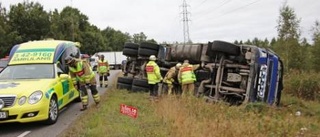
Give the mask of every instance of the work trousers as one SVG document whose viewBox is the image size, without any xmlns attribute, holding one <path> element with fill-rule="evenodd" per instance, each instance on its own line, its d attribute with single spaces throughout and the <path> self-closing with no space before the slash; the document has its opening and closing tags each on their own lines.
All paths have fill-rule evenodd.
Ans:
<svg viewBox="0 0 320 137">
<path fill-rule="evenodd" d="M 88 106 L 88 92 L 85 84 L 81 84 L 80 87 L 80 95 L 82 103 L 82 104 L 86 106 L 87 104 Z M 99 103 L 100 101 L 100 96 L 97 89 L 96 90 L 96 85 L 91 85 L 89 86 L 94 100 L 96 102 L 94 103 Z"/>
<path fill-rule="evenodd" d="M 154 84 L 149 84 L 150 96 L 152 96 L 157 97 L 158 95 L 158 83 Z"/>
<path fill-rule="evenodd" d="M 188 95 L 193 95 L 194 91 L 194 87 L 195 89 L 194 84 L 195 83 L 190 83 L 188 84 L 182 84 L 182 94 L 183 96 Z"/>
</svg>

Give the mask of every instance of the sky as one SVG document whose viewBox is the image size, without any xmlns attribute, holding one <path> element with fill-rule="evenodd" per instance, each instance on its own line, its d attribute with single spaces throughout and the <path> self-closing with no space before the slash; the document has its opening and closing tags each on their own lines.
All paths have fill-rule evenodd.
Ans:
<svg viewBox="0 0 320 137">
<path fill-rule="evenodd" d="M 241 40 L 245 41 L 256 37 L 261 39 L 277 37 L 277 26 L 280 13 L 280 9 L 286 1 L 289 7 L 293 8 L 297 17 L 301 20 L 300 24 L 301 36 L 307 38 L 311 43 L 312 29 L 316 20 L 320 21 L 320 0 L 186 0 L 188 8 L 190 22 L 188 22 L 189 26 L 189 36 L 192 41 L 196 43 L 207 43 L 208 41 L 221 40 L 232 42 L 236 40 Z M 109 26 L 115 29 L 132 34 L 143 32 L 149 39 L 153 38 L 158 42 L 165 42 L 170 43 L 178 41 L 183 43 L 183 37 L 182 6 L 183 0 L 30 0 L 28 1 L 38 2 L 43 6 L 46 11 L 57 9 L 60 11 L 67 6 L 71 6 L 80 10 L 80 12 L 88 16 L 90 23 L 97 26 L 102 30 Z M 7 9 L 10 5 L 14 5 L 25 0 L 0 0 L 0 1 Z"/>
</svg>

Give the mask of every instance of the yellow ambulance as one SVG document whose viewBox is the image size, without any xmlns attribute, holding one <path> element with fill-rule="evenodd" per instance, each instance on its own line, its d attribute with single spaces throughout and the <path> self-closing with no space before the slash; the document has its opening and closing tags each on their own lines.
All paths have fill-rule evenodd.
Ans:
<svg viewBox="0 0 320 137">
<path fill-rule="evenodd" d="M 21 123 L 39 121 L 43 121 L 48 124 L 54 124 L 57 120 L 59 116 L 59 111 L 65 106 L 73 101 L 79 99 L 79 91 L 74 87 L 73 83 L 68 74 L 68 68 L 65 63 L 64 59 L 68 56 L 72 56 L 80 59 L 80 51 L 76 42 L 57 40 L 42 40 L 40 41 L 32 41 L 16 45 L 11 49 L 8 66 L 0 72 L 0 123 L 19 122 Z"/>
</svg>

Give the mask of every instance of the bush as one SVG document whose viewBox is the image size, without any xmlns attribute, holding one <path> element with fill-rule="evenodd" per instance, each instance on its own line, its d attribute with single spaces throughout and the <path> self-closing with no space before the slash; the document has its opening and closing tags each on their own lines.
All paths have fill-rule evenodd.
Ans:
<svg viewBox="0 0 320 137">
<path fill-rule="evenodd" d="M 320 73 L 306 72 L 289 71 L 285 76 L 284 87 L 284 92 L 292 95 L 306 100 L 315 100 L 320 101 L 320 83 L 319 85 L 320 77 Z"/>
</svg>

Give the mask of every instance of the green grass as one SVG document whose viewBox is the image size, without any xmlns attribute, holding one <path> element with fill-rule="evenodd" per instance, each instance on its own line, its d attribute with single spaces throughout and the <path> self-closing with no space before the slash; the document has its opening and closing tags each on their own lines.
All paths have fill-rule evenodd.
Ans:
<svg viewBox="0 0 320 137">
<path fill-rule="evenodd" d="M 299 89 L 294 89 L 291 82 L 292 78 L 285 78 L 290 81 L 285 82 L 285 87 L 282 97 L 280 107 L 275 107 L 260 103 L 255 103 L 238 106 L 229 106 L 224 103 L 218 103 L 214 104 L 206 103 L 203 99 L 191 97 L 187 98 L 168 97 L 164 96 L 157 102 L 150 102 L 148 93 L 129 93 L 129 91 L 113 89 L 103 96 L 100 108 L 91 107 L 82 115 L 66 130 L 59 136 L 64 137 L 151 137 L 240 137 L 276 137 L 281 136 L 294 137 L 316 137 L 320 136 L 320 104 L 318 100 L 308 101 L 298 98 L 295 93 L 304 88 L 303 81 Z M 125 104 L 138 108 L 138 118 L 134 119 L 120 113 L 120 104 Z M 300 116 L 294 115 L 298 111 L 302 112 Z M 318 96 L 318 91 L 314 91 L 316 96 Z"/>
<path fill-rule="evenodd" d="M 291 96 L 283 95 L 282 107 L 274 107 L 260 103 L 250 104 L 239 106 L 229 106 L 223 103 L 219 104 L 213 104 L 205 103 L 202 99 L 192 98 L 163 97 L 159 102 L 152 102 L 148 100 L 148 93 L 130 93 L 127 91 L 114 89 L 108 92 L 107 96 L 104 96 L 100 108 L 92 107 L 83 115 L 67 130 L 61 136 L 65 137 L 74 136 L 80 137 L 82 136 L 103 137 L 164 137 L 170 136 L 177 137 L 194 137 L 221 136 L 225 137 L 244 136 L 266 137 L 281 136 L 320 136 L 320 104 L 312 101 L 303 101 Z M 125 104 L 138 108 L 138 118 L 134 119 L 120 113 L 120 104 Z M 296 111 L 301 111 L 301 116 L 295 116 Z"/>
<path fill-rule="evenodd" d="M 153 137 L 164 137 L 169 135 L 168 125 L 160 119 L 155 110 L 155 104 L 148 100 L 148 94 L 144 93 L 137 93 L 131 94 L 127 91 L 122 90 L 118 91 L 114 90 L 110 90 L 106 96 L 102 97 L 103 99 L 101 104 L 99 108 L 92 107 L 87 111 L 67 130 L 61 136 L 71 137 L 75 136 L 79 137 L 83 136 L 84 137 L 90 136 L 91 137 L 127 137 L 140 137 L 144 136 Z M 120 104 L 124 104 L 138 108 L 138 117 L 135 119 L 128 116 L 120 113 Z"/>
</svg>

